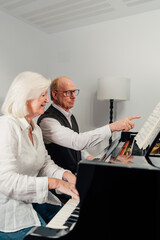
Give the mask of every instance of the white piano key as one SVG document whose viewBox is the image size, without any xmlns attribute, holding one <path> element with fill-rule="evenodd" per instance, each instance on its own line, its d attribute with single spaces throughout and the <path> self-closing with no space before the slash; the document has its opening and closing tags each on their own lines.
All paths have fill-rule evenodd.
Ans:
<svg viewBox="0 0 160 240">
<path fill-rule="evenodd" d="M 64 224 L 70 216 L 75 209 L 79 203 L 79 201 L 73 199 L 69 199 L 68 201 L 60 210 L 54 217 L 47 225 L 47 227 L 51 228 L 62 229 L 68 228 L 64 225 Z"/>
</svg>

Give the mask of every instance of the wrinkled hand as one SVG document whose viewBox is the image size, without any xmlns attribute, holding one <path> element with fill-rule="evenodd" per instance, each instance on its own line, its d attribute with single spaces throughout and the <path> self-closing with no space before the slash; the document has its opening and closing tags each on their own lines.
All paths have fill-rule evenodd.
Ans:
<svg viewBox="0 0 160 240">
<path fill-rule="evenodd" d="M 111 132 L 118 131 L 125 131 L 123 132 L 129 131 L 129 130 L 134 128 L 134 122 L 131 120 L 138 119 L 141 117 L 137 115 L 138 116 L 131 116 L 120 120 L 113 123 L 109 124 Z"/>
<path fill-rule="evenodd" d="M 63 175 L 62 179 L 65 181 L 69 182 L 70 183 L 76 184 L 76 176 L 70 172 L 66 171 L 63 173 Z"/>
<path fill-rule="evenodd" d="M 90 161 L 94 159 L 96 157 L 94 156 L 90 155 L 86 157 L 86 160 L 90 160 Z"/>
<path fill-rule="evenodd" d="M 119 164 L 133 164 L 132 159 L 133 161 L 133 156 L 129 155 L 118 155 L 116 159 L 115 159 L 112 157 L 111 157 L 109 162 Z"/>
<path fill-rule="evenodd" d="M 67 182 L 66 181 L 55 178 L 48 178 L 48 189 L 50 189 L 48 190 L 55 189 L 65 194 L 69 195 L 74 198 L 74 199 L 79 200 L 79 195 L 77 189 L 75 188 L 75 184 Z"/>
</svg>

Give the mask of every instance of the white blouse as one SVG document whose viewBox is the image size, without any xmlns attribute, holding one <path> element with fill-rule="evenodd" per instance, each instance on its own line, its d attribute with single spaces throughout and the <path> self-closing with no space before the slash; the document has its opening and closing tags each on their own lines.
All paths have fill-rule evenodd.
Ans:
<svg viewBox="0 0 160 240">
<path fill-rule="evenodd" d="M 9 232 L 17 231 L 23 228 L 34 226 L 41 226 L 40 222 L 36 212 L 32 207 L 32 203 L 43 203 L 47 202 L 60 205 L 60 203 L 56 197 L 48 191 L 48 177 L 53 177 L 61 179 L 65 170 L 57 166 L 51 159 L 46 150 L 43 141 L 41 131 L 37 124 L 35 124 L 33 132 L 32 131 L 34 146 L 31 142 L 28 135 L 28 130 L 30 126 L 24 117 L 18 119 L 11 116 L 1 116 L 0 119 L 0 214 L 1 218 L 0 225 L 0 231 Z"/>
</svg>

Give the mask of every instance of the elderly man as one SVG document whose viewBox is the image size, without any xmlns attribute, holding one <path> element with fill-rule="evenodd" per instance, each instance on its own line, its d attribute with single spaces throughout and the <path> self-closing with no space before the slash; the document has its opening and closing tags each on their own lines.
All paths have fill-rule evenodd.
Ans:
<svg viewBox="0 0 160 240">
<path fill-rule="evenodd" d="M 50 88 L 50 92 L 52 103 L 48 109 L 45 112 L 38 120 L 38 123 L 41 127 L 46 148 L 51 157 L 58 165 L 69 170 L 76 174 L 78 162 L 82 159 L 92 160 L 94 156 L 88 156 L 90 155 L 83 150 L 89 148 L 87 147 L 92 147 L 104 140 L 106 138 L 110 138 L 112 132 L 117 131 L 128 131 L 134 127 L 134 122 L 131 121 L 134 119 L 141 118 L 138 116 L 131 116 L 115 122 L 96 129 L 95 130 L 79 133 L 78 125 L 76 120 L 70 109 L 74 107 L 75 99 L 79 92 L 75 87 L 74 83 L 67 77 L 58 77 L 52 81 Z"/>
</svg>

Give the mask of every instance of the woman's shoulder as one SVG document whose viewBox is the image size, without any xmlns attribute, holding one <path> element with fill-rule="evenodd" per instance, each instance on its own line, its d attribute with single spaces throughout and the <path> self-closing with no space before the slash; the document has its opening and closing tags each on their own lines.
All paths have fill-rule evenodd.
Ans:
<svg viewBox="0 0 160 240">
<path fill-rule="evenodd" d="M 10 115 L 2 115 L 1 117 L 0 115 L 0 120 L 1 122 L 5 122 L 16 123 L 16 118 Z"/>
<path fill-rule="evenodd" d="M 3 115 L 1 116 L 0 117 L 0 125 L 3 126 L 3 125 L 6 126 L 8 125 L 8 127 L 13 128 L 13 127 L 17 127 L 18 125 L 18 120 L 14 117 L 10 115 Z"/>
</svg>

